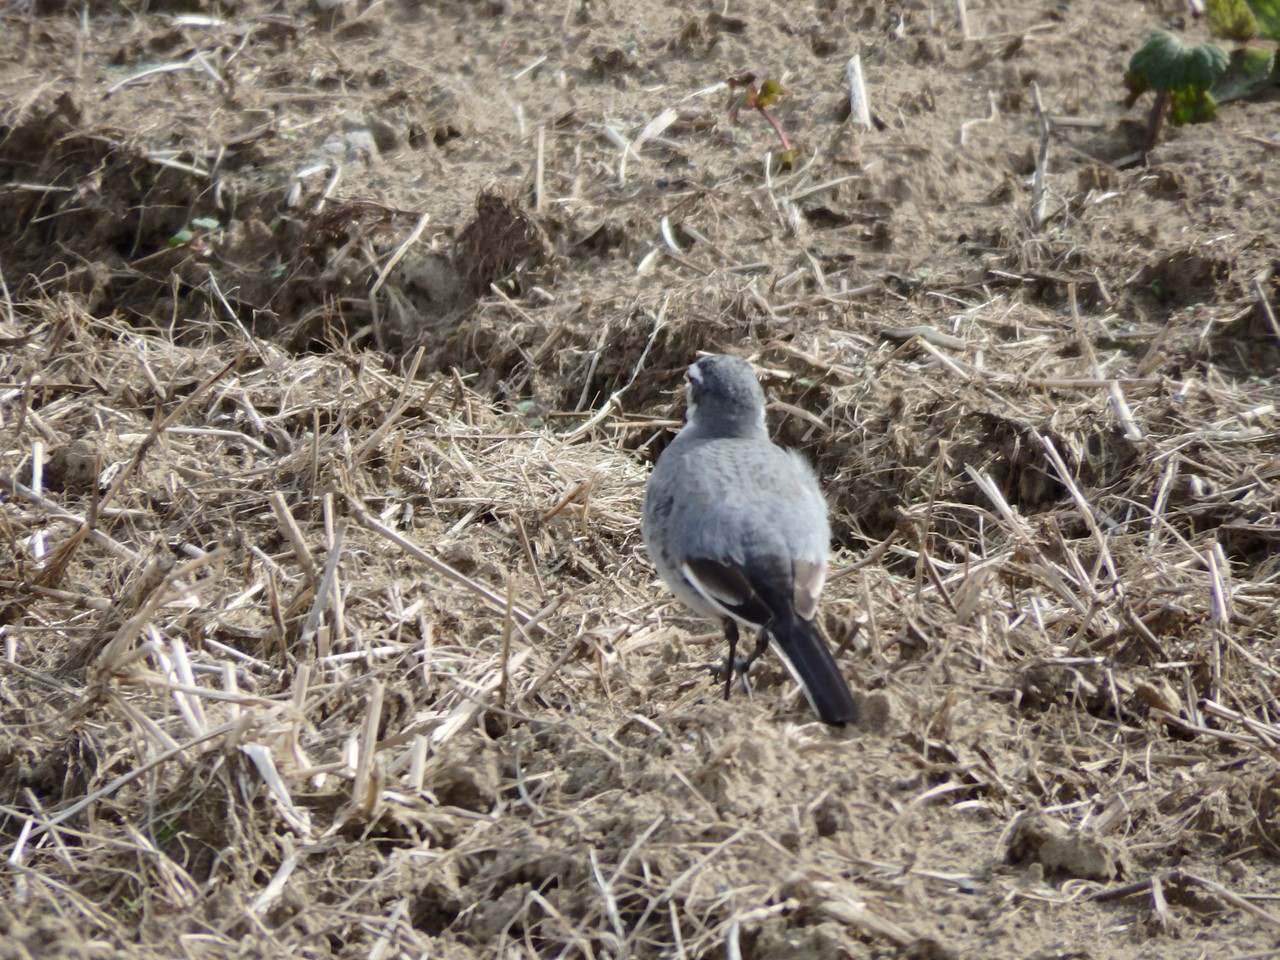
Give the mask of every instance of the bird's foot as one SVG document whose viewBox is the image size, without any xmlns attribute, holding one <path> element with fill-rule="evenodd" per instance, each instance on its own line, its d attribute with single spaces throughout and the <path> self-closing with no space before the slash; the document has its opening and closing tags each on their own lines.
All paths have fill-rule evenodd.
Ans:
<svg viewBox="0 0 1280 960">
<path fill-rule="evenodd" d="M 733 673 L 737 675 L 745 675 L 755 663 L 754 658 L 739 657 L 734 659 L 732 665 Z M 703 668 L 721 680 L 725 679 L 728 664 L 726 660 L 703 664 Z"/>
<path fill-rule="evenodd" d="M 739 678 L 743 692 L 750 700 L 753 693 L 748 677 L 748 673 L 755 661 L 755 657 L 737 657 L 732 660 L 732 675 Z M 724 661 L 705 664 L 704 668 L 720 681 L 725 683 L 725 700 L 729 699 L 729 693 L 732 682 L 728 673 L 730 665 L 728 659 Z"/>
</svg>

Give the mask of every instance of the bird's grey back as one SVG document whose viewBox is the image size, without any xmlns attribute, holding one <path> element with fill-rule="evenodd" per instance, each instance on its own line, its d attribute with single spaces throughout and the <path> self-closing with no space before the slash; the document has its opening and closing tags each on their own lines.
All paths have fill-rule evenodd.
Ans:
<svg viewBox="0 0 1280 960">
<path fill-rule="evenodd" d="M 645 506 L 644 526 L 680 532 L 678 537 L 660 537 L 664 542 L 678 542 L 685 557 L 722 557 L 737 563 L 771 557 L 787 562 L 792 558 L 825 564 L 830 537 L 826 503 L 813 471 L 800 455 L 777 446 L 767 438 L 708 438 L 686 429 L 673 440 L 655 468 Z"/>
</svg>

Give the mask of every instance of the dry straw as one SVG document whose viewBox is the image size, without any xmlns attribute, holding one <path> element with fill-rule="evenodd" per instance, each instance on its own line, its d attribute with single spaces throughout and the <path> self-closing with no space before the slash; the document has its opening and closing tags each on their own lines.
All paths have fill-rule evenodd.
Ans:
<svg viewBox="0 0 1280 960">
<path fill-rule="evenodd" d="M 1273 695 L 1277 565 L 1228 557 L 1231 505 L 1275 495 L 1264 479 L 1277 446 L 1263 392 L 1246 384 L 1205 383 L 1188 391 L 1181 433 L 1159 426 L 1156 381 L 1114 377 L 1086 350 L 1083 373 L 1031 364 L 1035 377 L 1013 375 L 1027 350 L 982 343 L 979 326 L 882 328 L 879 385 L 803 353 L 829 385 L 833 405 L 822 418 L 784 400 L 778 408 L 841 447 L 841 404 L 855 394 L 867 405 L 929 368 L 967 389 L 996 390 L 1025 447 L 960 466 L 957 433 L 918 480 L 924 498 L 870 556 L 831 581 L 832 629 L 866 626 L 860 685 L 890 692 L 866 701 L 868 723 L 898 726 L 899 738 L 832 740 L 823 730 L 765 721 L 774 732 L 747 734 L 748 718 L 779 708 L 787 687 L 768 687 L 761 703 L 717 704 L 696 664 L 715 658 L 704 637 L 677 642 L 635 540 L 643 467 L 618 445 L 630 382 L 596 413 L 557 434 L 490 403 L 454 375 L 415 379 L 343 355 L 290 357 L 263 341 L 192 347 L 77 313 L 58 320 L 75 328 L 53 363 L 36 367 L 58 325 L 35 320 L 5 362 L 6 655 L 0 664 L 23 718 L 6 756 L 20 789 L 6 800 L 10 894 L 105 930 L 100 882 L 160 913 L 201 907 L 215 877 L 243 912 L 203 921 L 201 937 L 228 947 L 246 917 L 269 918 L 295 890 L 311 889 L 342 936 L 424 950 L 488 922 L 581 952 L 702 954 L 805 908 L 864 938 L 903 945 L 938 936 L 901 878 L 916 875 L 908 860 L 872 870 L 844 823 L 848 804 L 873 803 L 876 772 L 922 764 L 934 773 L 893 802 L 905 818 L 982 814 L 1017 825 L 1023 793 L 1069 827 L 1008 828 L 1008 851 L 1091 879 L 1096 899 L 1149 894 L 1160 923 L 1171 923 L 1170 892 L 1194 887 L 1273 925 L 1272 910 L 1197 872 L 1158 873 L 1115 887 L 1150 851 L 1173 848 L 1213 797 L 1184 783 L 1179 772 L 1229 750 L 1240 810 L 1212 813 L 1217 829 L 1272 844 L 1280 718 Z M 796 798 L 841 841 L 791 850 L 768 804 L 758 825 L 724 812 L 752 808 L 752 771 L 790 771 Z M 1131 466 L 1103 481 L 1086 478 L 1085 423 L 1110 414 Z M 1040 710 L 1073 719 L 1053 772 L 1014 761 L 1018 739 L 1043 737 Z M 948 899 L 984 880 L 963 870 L 917 875 Z M 1023 714 L 962 713 L 961 688 L 1012 702 Z M 337 903 L 320 892 L 368 856 L 370 866 Z M 58 785 L 12 766 L 17 755 L 50 758 Z M 386 837 L 401 851 L 387 858 L 347 839 Z M 595 840 L 578 832 L 607 814 L 621 831 Z M 885 469 L 874 442 L 861 444 L 864 477 Z M 1198 533 L 1202 516 L 1218 516 L 1219 540 Z M 1155 817 L 1169 804 L 1184 804 L 1188 817 Z M 1079 341 L 1081 318 L 1060 335 Z"/>
<path fill-rule="evenodd" d="M 537 4 L 335 4 L 294 14 L 101 16 L 103 30 L 27 3 L 6 13 L 5 198 L 24 211 L 0 306 L 0 954 L 105 956 L 618 957 L 963 956 L 1021 952 L 1184 957 L 1274 955 L 1280 883 L 1280 433 L 1273 230 L 1265 139 L 1186 130 L 1164 170 L 1126 171 L 1096 160 L 1124 136 L 1099 59 L 1121 48 L 1113 17 L 1083 22 L 1085 4 L 985 6 L 932 12 L 867 5 L 839 36 L 874 35 L 876 120 L 851 155 L 834 129 L 850 52 L 823 31 L 852 5 L 713 5 L 631 52 L 636 40 L 608 4 L 569 3 L 545 24 Z M 815 459 L 831 498 L 838 546 L 822 615 L 867 718 L 853 733 L 822 729 L 774 658 L 753 671 L 751 695 L 720 702 L 718 634 L 668 600 L 639 549 L 637 522 L 646 467 L 680 417 L 679 376 L 701 348 L 749 354 L 775 401 L 771 424 Z M 717 56 L 766 54 L 801 80 L 788 106 L 807 147 L 788 171 L 726 122 Z M 169 219 L 209 207 L 222 217 L 203 251 L 167 245 Z M 404 15 L 468 38 L 423 50 L 395 26 Z M 122 103 L 159 125 L 121 132 Z M 114 74 L 110 65 L 154 54 L 167 62 Z M 1102 112 L 1104 119 L 1058 115 L 1064 99 Z M 406 142 L 380 153 L 375 120 Z M 84 289 L 56 292 L 51 261 Z"/>
</svg>

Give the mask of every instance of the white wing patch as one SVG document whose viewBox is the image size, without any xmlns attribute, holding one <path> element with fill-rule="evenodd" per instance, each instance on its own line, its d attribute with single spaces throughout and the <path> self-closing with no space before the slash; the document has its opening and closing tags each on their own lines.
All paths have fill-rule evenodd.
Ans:
<svg viewBox="0 0 1280 960">
<path fill-rule="evenodd" d="M 797 614 L 806 620 L 812 620 L 816 614 L 817 606 L 826 578 L 826 563 L 815 563 L 804 560 L 795 560 L 794 565 L 794 590 L 793 601 Z"/>
<path fill-rule="evenodd" d="M 698 593 L 709 604 L 715 609 L 720 616 L 732 619 L 739 624 L 752 630 L 757 631 L 761 629 L 761 624 L 752 622 L 746 619 L 726 606 L 726 602 L 733 602 L 740 598 L 718 595 L 712 586 L 701 580 L 687 562 L 681 565 L 681 573 L 687 581 Z"/>
</svg>

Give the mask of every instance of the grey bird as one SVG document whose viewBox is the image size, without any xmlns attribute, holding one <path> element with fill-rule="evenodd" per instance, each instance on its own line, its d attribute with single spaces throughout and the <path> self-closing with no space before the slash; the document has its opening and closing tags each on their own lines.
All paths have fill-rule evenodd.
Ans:
<svg viewBox="0 0 1280 960">
<path fill-rule="evenodd" d="M 697 612 L 721 621 L 729 645 L 725 694 L 728 699 L 735 668 L 744 672 L 766 650 L 770 637 L 819 718 L 829 724 L 853 723 L 859 714 L 849 686 L 814 621 L 825 578 L 830 534 L 826 503 L 815 474 L 802 456 L 772 443 L 765 423 L 765 395 L 749 363 L 735 357 L 717 354 L 700 359 L 688 368 L 686 424 L 660 456 L 646 486 L 641 530 L 651 561 L 676 597 Z M 739 625 L 758 632 L 755 651 L 740 665 L 734 661 Z"/>
</svg>

